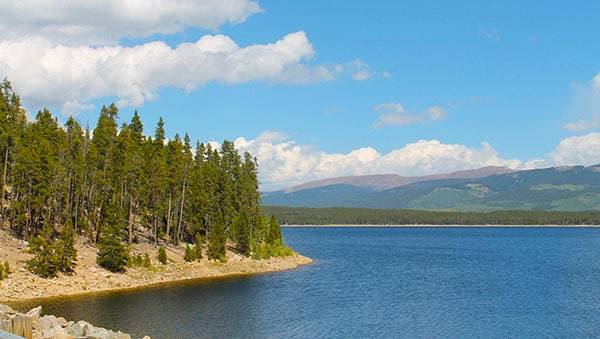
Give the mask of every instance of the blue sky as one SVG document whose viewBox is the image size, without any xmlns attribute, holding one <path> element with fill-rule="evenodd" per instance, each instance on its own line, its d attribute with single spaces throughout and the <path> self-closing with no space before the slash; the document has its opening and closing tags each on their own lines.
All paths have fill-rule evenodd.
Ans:
<svg viewBox="0 0 600 339">
<path fill-rule="evenodd" d="M 84 125 L 94 126 L 101 106 L 115 101 L 120 108 L 120 122 L 127 122 L 138 109 L 148 135 L 152 135 L 159 117 L 165 118 L 168 137 L 188 132 L 193 140 L 208 142 L 234 141 L 241 151 L 249 151 L 258 158 L 262 190 L 276 189 L 326 177 L 386 173 L 410 176 L 443 173 L 492 165 L 523 169 L 561 165 L 589 165 L 600 163 L 600 21 L 596 18 L 600 5 L 592 1 L 488 1 L 273 1 L 225 0 L 169 1 L 80 1 L 0 0 L 0 31 L 0 74 L 9 78 L 31 116 L 45 105 L 63 120 L 72 114 Z"/>
</svg>

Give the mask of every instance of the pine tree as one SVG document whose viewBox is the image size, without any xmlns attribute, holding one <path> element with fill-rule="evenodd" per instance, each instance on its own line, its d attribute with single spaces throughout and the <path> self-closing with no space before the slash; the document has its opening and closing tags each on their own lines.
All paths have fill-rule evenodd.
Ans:
<svg viewBox="0 0 600 339">
<path fill-rule="evenodd" d="M 52 229 L 46 225 L 40 235 L 30 238 L 28 253 L 32 254 L 35 256 L 28 260 L 26 264 L 27 269 L 33 273 L 45 278 L 56 277 L 59 268 L 58 266 L 59 258 L 56 247 L 52 240 Z"/>
<path fill-rule="evenodd" d="M 110 206 L 103 212 L 103 220 L 101 236 L 98 244 L 99 252 L 97 258 L 97 263 L 101 266 L 112 272 L 124 272 L 129 259 L 129 251 L 122 241 L 122 231 L 123 229 L 120 216 L 115 202 L 112 202 Z"/>
<path fill-rule="evenodd" d="M 210 231 L 208 238 L 209 243 L 207 255 L 209 260 L 219 260 L 225 263 L 226 259 L 226 238 L 225 227 L 221 213 L 217 213 L 217 217 L 213 227 Z"/>
<path fill-rule="evenodd" d="M 235 217 L 232 225 L 232 229 L 234 234 L 234 238 L 236 245 L 237 251 L 241 254 L 246 256 L 250 255 L 251 248 L 250 239 L 250 222 L 248 214 L 245 210 L 239 214 Z"/>
<path fill-rule="evenodd" d="M 73 227 L 72 228 L 69 222 L 63 228 L 59 236 L 59 240 L 57 244 L 58 252 L 58 261 L 57 265 L 59 271 L 66 273 L 73 273 L 75 268 L 77 264 L 77 251 L 75 247 L 75 235 Z"/>
<path fill-rule="evenodd" d="M 158 253 L 157 258 L 161 264 L 166 265 L 167 263 L 168 258 L 167 255 L 165 248 L 161 246 L 161 247 L 158 248 Z"/>
</svg>

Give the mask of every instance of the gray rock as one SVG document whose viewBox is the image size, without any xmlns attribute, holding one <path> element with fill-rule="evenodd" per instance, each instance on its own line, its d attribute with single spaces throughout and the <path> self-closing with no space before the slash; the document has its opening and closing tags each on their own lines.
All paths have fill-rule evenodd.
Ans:
<svg viewBox="0 0 600 339">
<path fill-rule="evenodd" d="M 38 329 L 42 330 L 46 329 L 50 329 L 60 325 L 60 324 L 57 318 L 53 315 L 47 315 L 40 318 L 39 317 L 38 324 Z"/>
</svg>

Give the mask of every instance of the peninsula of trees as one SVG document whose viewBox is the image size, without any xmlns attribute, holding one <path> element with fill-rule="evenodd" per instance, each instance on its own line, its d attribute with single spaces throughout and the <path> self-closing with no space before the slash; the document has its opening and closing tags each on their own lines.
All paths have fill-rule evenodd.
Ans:
<svg viewBox="0 0 600 339">
<path fill-rule="evenodd" d="M 3 228 L 10 228 L 16 236 L 30 241 L 30 252 L 35 256 L 27 263 L 30 270 L 44 276 L 53 276 L 59 271 L 70 273 L 76 264 L 76 255 L 73 245 L 76 234 L 83 235 L 99 248 L 98 263 L 113 271 L 122 271 L 129 260 L 127 245 L 137 241 L 139 233 L 149 234 L 154 243 L 178 244 L 182 242 L 204 244 L 209 259 L 224 260 L 227 241 L 239 253 L 246 256 L 266 257 L 289 251 L 284 247 L 277 219 L 263 216 L 258 184 L 256 159 L 247 153 L 240 155 L 232 142 L 225 140 L 218 150 L 198 141 L 194 146 L 188 134 L 167 139 L 162 118 L 157 123 L 153 137 L 146 136 L 139 115 L 135 112 L 130 122 L 117 127 L 118 108 L 114 105 L 102 107 L 95 129 L 84 128 L 71 116 L 62 127 L 48 109 L 38 111 L 34 121 L 28 121 L 17 94 L 13 92 L 10 82 L 5 79 L 0 86 L 0 155 L 2 159 L 2 191 L 0 209 L 0 223 Z"/>
</svg>

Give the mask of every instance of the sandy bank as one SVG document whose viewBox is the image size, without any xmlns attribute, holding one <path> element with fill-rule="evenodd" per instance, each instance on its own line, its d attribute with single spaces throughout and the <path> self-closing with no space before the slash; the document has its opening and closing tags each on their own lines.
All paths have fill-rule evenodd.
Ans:
<svg viewBox="0 0 600 339">
<path fill-rule="evenodd" d="M 183 259 L 183 248 L 177 248 L 169 247 L 168 253 L 169 261 L 165 266 L 156 261 L 157 248 L 150 244 L 141 244 L 135 245 L 135 252 L 140 253 L 148 253 L 152 259 L 153 270 L 141 267 L 137 268 L 128 268 L 126 273 L 112 273 L 96 265 L 97 248 L 78 240 L 77 244 L 78 256 L 78 263 L 73 275 L 59 274 L 58 278 L 48 279 L 42 278 L 31 273 L 25 269 L 25 262 L 32 256 L 26 253 L 27 246 L 24 242 L 11 236 L 5 231 L 0 230 L 0 262 L 8 261 L 13 272 L 5 279 L 0 281 L 0 303 L 6 303 L 17 302 L 30 299 L 46 298 L 136 288 L 151 285 L 185 280 L 271 272 L 293 269 L 305 264 L 312 263 L 311 259 L 298 254 L 292 256 L 280 258 L 271 258 L 267 260 L 253 260 L 231 252 L 227 253 L 227 263 L 209 261 L 205 258 L 198 262 L 186 263 Z"/>
</svg>

